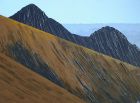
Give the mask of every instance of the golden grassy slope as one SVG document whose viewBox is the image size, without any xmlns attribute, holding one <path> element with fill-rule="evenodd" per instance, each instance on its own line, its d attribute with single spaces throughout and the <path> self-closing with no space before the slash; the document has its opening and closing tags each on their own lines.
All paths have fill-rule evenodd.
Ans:
<svg viewBox="0 0 140 103">
<path fill-rule="evenodd" d="M 15 59 L 16 58 L 16 54 L 12 55 L 10 49 L 9 51 L 9 47 L 14 46 L 17 42 L 21 43 L 23 47 L 29 50 L 31 54 L 36 54 L 48 65 L 53 69 L 60 79 L 64 84 L 64 88 L 66 89 L 75 95 L 79 96 L 80 97 L 88 102 L 105 103 L 135 103 L 140 95 L 140 83 L 138 79 L 137 80 L 136 72 L 134 71 L 140 72 L 140 69 L 131 65 L 128 64 L 104 55 L 98 53 L 86 48 L 76 45 L 65 40 L 59 38 L 52 35 L 25 25 L 12 20 L 8 19 L 4 17 L 0 17 L 0 52 L 10 57 Z"/>
<path fill-rule="evenodd" d="M 1 54 L 0 55 L 0 103 L 85 103 L 77 97 L 69 93 L 65 90 L 57 86 L 46 79 L 43 78 L 37 74 L 31 71 L 23 66 L 19 64 L 7 57 Z"/>
</svg>

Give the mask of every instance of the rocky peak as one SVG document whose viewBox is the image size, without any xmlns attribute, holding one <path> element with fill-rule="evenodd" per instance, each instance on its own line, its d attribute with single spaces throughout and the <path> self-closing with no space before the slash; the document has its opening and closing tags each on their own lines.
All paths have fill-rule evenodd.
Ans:
<svg viewBox="0 0 140 103">
<path fill-rule="evenodd" d="M 94 50 L 101 53 L 108 55 L 115 58 L 129 63 L 138 66 L 140 66 L 140 49 L 130 43 L 125 36 L 121 32 L 114 28 L 109 26 L 103 27 L 95 32 L 89 37 L 84 37 L 76 35 L 71 33 L 62 25 L 58 22 L 53 19 L 47 17 L 44 12 L 35 5 L 34 4 L 30 4 L 28 5 L 12 16 L 10 18 L 28 25 L 44 31 L 50 33 L 59 37 L 67 40 Z"/>
<path fill-rule="evenodd" d="M 38 15 L 42 16 L 46 16 L 44 12 L 38 7 L 34 4 L 30 4 L 21 9 L 18 13 L 22 13 L 27 15 L 28 17 L 33 16 L 38 16 Z M 16 12 L 16 14 L 17 14 L 17 13 Z"/>
<path fill-rule="evenodd" d="M 21 10 L 23 10 L 29 12 L 27 13 L 31 15 L 32 13 L 32 17 L 33 16 L 37 15 L 46 16 L 45 14 L 40 8 L 33 4 L 30 4 L 28 5 Z"/>
<path fill-rule="evenodd" d="M 115 38 L 118 39 L 122 39 L 128 41 L 124 34 L 123 34 L 118 30 L 114 28 L 109 26 L 104 26 L 106 27 L 103 27 L 97 31 L 94 32 L 91 36 L 91 37 L 95 38 L 97 36 L 98 37 L 102 36 L 103 37 L 115 39 Z"/>
<path fill-rule="evenodd" d="M 33 26 L 37 24 L 39 24 L 45 22 L 46 19 L 48 18 L 45 14 L 40 8 L 33 4 L 30 4 L 26 6 L 22 8 L 22 9 L 12 16 L 9 18 L 16 20 L 25 24 L 27 24 L 31 26 Z"/>
<path fill-rule="evenodd" d="M 139 60 L 139 58 L 136 58 L 140 56 L 139 48 L 136 46 L 131 44 L 127 39 L 124 34 L 119 31 L 116 29 L 112 27 L 106 26 L 107 27 L 103 27 L 92 34 L 90 37 L 93 43 L 93 46 L 94 50 L 95 50 L 102 53 L 113 57 L 129 63 L 132 64 L 137 65 L 135 66 L 140 65 Z"/>
<path fill-rule="evenodd" d="M 34 4 L 30 4 L 24 7 L 25 8 L 36 8 L 41 9 Z"/>
<path fill-rule="evenodd" d="M 33 4 L 30 4 L 26 6 L 22 8 L 22 9 L 12 16 L 10 18 L 23 23 L 36 28 L 52 34 L 55 35 L 59 36 L 60 37 L 69 39 L 68 38 L 70 37 L 66 37 L 71 34 L 68 30 L 63 27 L 63 25 L 62 25 L 53 19 L 46 16 L 46 15 L 40 8 Z"/>
</svg>

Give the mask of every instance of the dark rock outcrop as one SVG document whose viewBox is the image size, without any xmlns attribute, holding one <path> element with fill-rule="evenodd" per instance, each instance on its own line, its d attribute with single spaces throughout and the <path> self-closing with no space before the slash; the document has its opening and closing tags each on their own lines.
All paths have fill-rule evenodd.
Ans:
<svg viewBox="0 0 140 103">
<path fill-rule="evenodd" d="M 95 42 L 93 43 L 92 44 L 92 48 L 97 51 L 107 55 L 109 55 L 122 61 L 124 61 L 137 66 L 140 66 L 140 51 L 137 47 L 137 46 L 131 44 L 123 34 L 114 28 L 112 27 L 110 27 L 106 26 L 108 27 L 103 27 L 103 28 L 93 33 L 90 37 L 91 41 Z"/>
<path fill-rule="evenodd" d="M 131 64 L 136 66 L 140 66 L 140 51 L 137 47 L 137 46 L 131 44 L 123 34 L 114 28 L 109 26 L 101 28 L 101 29 L 95 32 L 89 37 L 85 37 L 70 33 L 70 32 L 59 23 L 53 19 L 46 16 L 44 12 L 35 5 L 33 4 L 31 4 L 23 8 L 15 14 L 12 16 L 10 18 L 28 25 L 32 26 L 36 28 L 50 33 L 59 37 L 75 43 L 86 47 L 113 57 L 120 60 Z"/>
</svg>

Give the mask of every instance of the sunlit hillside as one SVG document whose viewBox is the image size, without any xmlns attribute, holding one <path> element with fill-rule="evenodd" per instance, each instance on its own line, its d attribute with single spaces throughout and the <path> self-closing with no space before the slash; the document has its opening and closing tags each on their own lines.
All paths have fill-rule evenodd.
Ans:
<svg viewBox="0 0 140 103">
<path fill-rule="evenodd" d="M 19 64 L 7 57 L 2 54 L 0 54 L 0 103 L 85 103 L 77 97 L 69 93 L 65 90 L 57 86 L 46 79 L 43 78 L 37 74 L 31 71 L 25 67 Z"/>
<path fill-rule="evenodd" d="M 88 103 L 136 103 L 140 97 L 140 81 L 138 80 L 140 71 L 140 68 L 138 68 L 128 64 L 104 55 L 83 47 L 59 38 L 52 35 L 25 25 L 9 19 L 4 17 L 0 17 L 0 51 L 2 54 L 7 56 L 37 73 L 53 82 L 59 86 L 65 89 L 76 96 L 84 100 Z M 14 70 L 15 67 L 16 73 L 20 76 L 28 77 L 32 78 L 36 78 L 36 74 L 28 73 L 22 74 L 22 68 L 20 68 L 15 66 L 10 69 Z M 53 85 L 50 82 L 38 76 L 43 82 L 43 84 L 46 83 L 45 85 Z M 46 92 L 41 90 L 42 92 L 38 91 L 38 95 L 42 98 L 40 94 L 44 93 Z M 5 92 L 0 95 L 6 97 L 4 96 L 10 95 Z M 79 100 L 75 97 L 74 97 L 73 96 L 75 103 Z M 66 98 L 62 96 L 58 96 L 60 97 L 65 100 Z M 66 100 L 72 103 L 70 98 Z M 7 74 L 2 77 L 7 78 Z M 14 65 L 12 62 L 9 67 Z M 8 87 L 8 84 L 3 85 Z M 50 100 L 53 99 L 50 95 Z M 55 93 L 51 95 L 58 95 Z M 13 85 L 17 85 L 14 82 Z M 54 88 L 58 88 L 56 85 Z M 47 103 L 53 103 L 52 101 Z M 41 83 L 39 89 L 42 85 Z M 31 86 L 34 84 L 30 84 Z M 9 71 L 3 71 L 8 72 Z M 34 85 L 33 88 L 34 90 Z"/>
</svg>

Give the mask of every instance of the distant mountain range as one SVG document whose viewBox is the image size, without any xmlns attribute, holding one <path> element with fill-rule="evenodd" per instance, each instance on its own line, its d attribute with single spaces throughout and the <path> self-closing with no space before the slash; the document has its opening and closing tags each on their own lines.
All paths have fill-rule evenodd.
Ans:
<svg viewBox="0 0 140 103">
<path fill-rule="evenodd" d="M 75 43 L 86 47 L 99 52 L 113 57 L 126 62 L 132 64 L 136 66 L 140 66 L 140 52 L 139 48 L 135 45 L 132 45 L 122 33 L 116 29 L 112 27 L 107 26 L 100 29 L 91 34 L 88 38 L 88 36 L 82 36 L 70 33 L 64 26 L 53 19 L 52 18 L 48 18 L 43 11 L 39 9 L 36 5 L 32 4 L 29 5 L 23 8 L 15 14 L 12 16 L 10 18 L 18 21 L 44 31 L 47 32 L 48 32 L 59 37 Z"/>
</svg>

